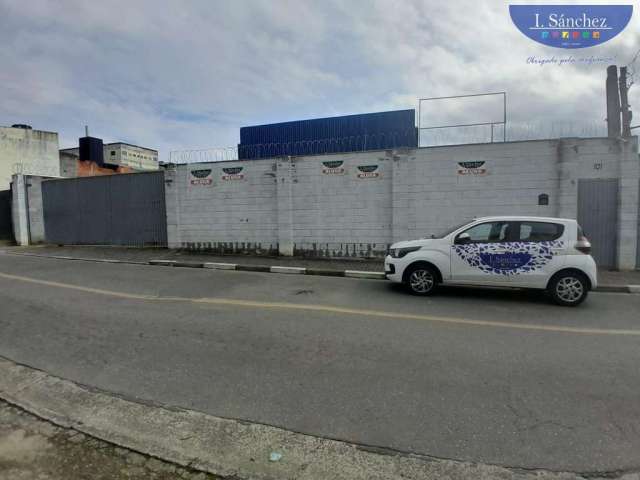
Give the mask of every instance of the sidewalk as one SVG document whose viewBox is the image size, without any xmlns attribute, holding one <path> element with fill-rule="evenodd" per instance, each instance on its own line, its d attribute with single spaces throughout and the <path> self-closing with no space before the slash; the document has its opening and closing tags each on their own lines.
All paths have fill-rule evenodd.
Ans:
<svg viewBox="0 0 640 480">
<path fill-rule="evenodd" d="M 141 480 L 153 479 L 158 480 L 213 480 L 221 477 L 187 469 L 147 456 L 131 451 L 85 435 L 77 431 L 60 427 L 36 417 L 0 400 L 0 480 L 30 480 L 34 479 L 61 480 L 82 480 L 91 478 L 97 480 L 118 479 Z"/>
<path fill-rule="evenodd" d="M 27 247 L 0 247 L 0 249 L 9 253 L 23 253 L 47 256 L 59 256 L 80 259 L 96 259 L 145 264 L 153 260 L 163 260 L 171 262 L 206 263 L 220 263 L 235 264 L 239 266 L 268 267 L 278 266 L 300 268 L 313 269 L 327 273 L 350 271 L 383 272 L 383 259 L 337 259 L 294 257 L 274 257 L 243 255 L 227 255 L 195 253 L 184 251 L 161 248 L 135 248 L 104 246 L 67 246 L 61 247 L 44 245 Z M 617 271 L 599 270 L 599 289 L 606 290 L 611 289 L 615 291 L 617 287 L 640 286 L 640 270 L 632 271 Z"/>
<path fill-rule="evenodd" d="M 362 270 L 383 272 L 383 259 L 368 260 L 364 259 L 332 259 L 293 257 L 275 257 L 244 255 L 228 255 L 193 253 L 185 251 L 162 248 L 135 248 L 108 246 L 66 246 L 62 247 L 54 246 L 32 246 L 28 247 L 0 247 L 0 249 L 10 252 L 62 256 L 78 258 L 114 260 L 133 262 L 147 263 L 151 260 L 162 260 L 192 262 L 215 262 L 245 265 L 281 266 L 343 270 Z"/>
</svg>

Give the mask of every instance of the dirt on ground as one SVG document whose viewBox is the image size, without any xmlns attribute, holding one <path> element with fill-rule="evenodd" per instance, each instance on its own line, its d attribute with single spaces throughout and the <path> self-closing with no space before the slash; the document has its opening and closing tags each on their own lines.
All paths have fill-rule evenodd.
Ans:
<svg viewBox="0 0 640 480">
<path fill-rule="evenodd" d="M 137 453 L 85 435 L 77 431 L 59 427 L 25 412 L 0 400 L 0 480 L 112 480 L 117 479 L 140 480 L 171 480 L 175 479 L 196 480 L 216 480 L 220 477 L 184 468 L 150 457 Z"/>
</svg>

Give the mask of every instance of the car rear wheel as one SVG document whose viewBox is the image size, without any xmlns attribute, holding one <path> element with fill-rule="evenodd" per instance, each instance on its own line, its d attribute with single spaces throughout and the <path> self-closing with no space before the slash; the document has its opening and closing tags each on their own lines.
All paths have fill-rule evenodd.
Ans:
<svg viewBox="0 0 640 480">
<path fill-rule="evenodd" d="M 554 277 L 551 281 L 547 290 L 553 301 L 557 304 L 563 306 L 576 306 L 582 303 L 587 297 L 589 287 L 588 282 L 583 273 L 569 271 L 567 272 L 562 272 Z"/>
<path fill-rule="evenodd" d="M 405 285 L 411 294 L 424 296 L 432 294 L 436 289 L 438 281 L 438 277 L 434 269 L 426 265 L 417 265 L 410 268 L 406 275 Z"/>
</svg>

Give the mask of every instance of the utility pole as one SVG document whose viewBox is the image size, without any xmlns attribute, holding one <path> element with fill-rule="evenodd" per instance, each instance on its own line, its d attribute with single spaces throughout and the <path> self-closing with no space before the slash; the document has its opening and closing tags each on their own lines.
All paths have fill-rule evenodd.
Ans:
<svg viewBox="0 0 640 480">
<path fill-rule="evenodd" d="M 632 113 L 629 108 L 628 99 L 627 72 L 627 67 L 620 67 L 619 88 L 620 92 L 622 124 L 622 136 L 627 137 L 631 136 L 631 128 L 630 126 L 632 117 Z"/>
<path fill-rule="evenodd" d="M 607 67 L 606 91 L 607 111 L 607 115 L 608 137 L 617 138 L 621 136 L 621 127 L 620 114 L 621 110 L 619 90 L 617 67 L 616 65 L 611 65 Z"/>
</svg>

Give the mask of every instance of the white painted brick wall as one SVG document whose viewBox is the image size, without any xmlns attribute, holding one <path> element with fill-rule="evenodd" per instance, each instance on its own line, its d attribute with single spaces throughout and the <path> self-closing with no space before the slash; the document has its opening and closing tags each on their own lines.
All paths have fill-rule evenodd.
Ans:
<svg viewBox="0 0 640 480">
<path fill-rule="evenodd" d="M 582 178 L 621 178 L 619 265 L 625 269 L 635 266 L 638 225 L 638 184 L 640 177 L 636 137 L 626 142 L 608 138 L 548 140 L 426 148 L 402 151 L 383 151 L 181 166 L 174 172 L 167 172 L 167 215 L 169 242 L 171 247 L 216 248 L 220 243 L 258 245 L 264 250 L 278 246 L 281 254 L 307 254 L 325 256 L 357 256 L 380 255 L 387 245 L 396 241 L 427 236 L 478 216 L 516 214 L 575 218 L 577 214 L 577 183 Z M 212 187 L 188 187 L 189 170 L 211 168 L 215 174 Z M 484 161 L 485 176 L 465 176 L 457 174 L 458 162 Z M 226 182 L 221 181 L 221 168 L 242 165 L 246 181 Z M 358 166 L 377 165 L 379 176 L 375 178 L 358 178 Z M 323 162 L 341 161 L 344 174 L 323 174 Z M 539 194 L 549 195 L 549 206 L 538 206 Z"/>
<path fill-rule="evenodd" d="M 276 176 L 275 161 L 266 160 L 247 162 L 223 162 L 180 166 L 174 171 L 166 172 L 165 183 L 169 247 L 177 248 L 216 248 L 221 244 L 233 245 L 235 250 L 275 249 L 277 244 Z M 213 183 L 208 186 L 190 184 L 191 170 L 211 169 Z M 243 178 L 239 180 L 225 180 L 223 168 L 242 167 Z"/>
</svg>

